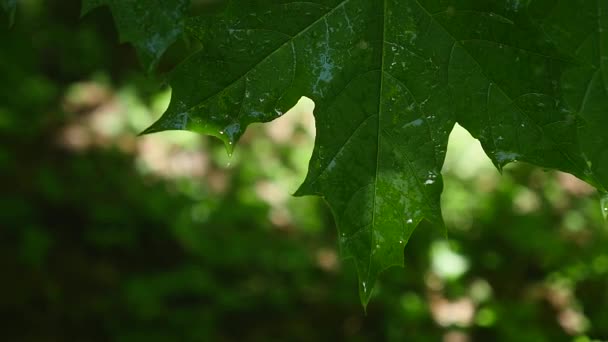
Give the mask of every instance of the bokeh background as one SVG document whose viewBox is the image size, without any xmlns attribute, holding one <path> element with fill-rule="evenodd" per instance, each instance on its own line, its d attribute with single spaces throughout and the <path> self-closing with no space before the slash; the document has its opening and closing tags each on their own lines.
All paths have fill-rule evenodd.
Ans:
<svg viewBox="0 0 608 342">
<path fill-rule="evenodd" d="M 270 124 L 251 127 L 231 158 L 218 141 L 186 132 L 170 132 L 140 137 L 136 135 L 161 115 L 171 96 L 163 76 L 184 55 L 198 48 L 193 41 L 181 40 L 169 51 L 156 75 L 144 75 L 130 46 L 120 45 L 109 11 L 102 8 L 80 19 L 80 0 L 22 0 L 12 29 L 4 12 L 0 22 L 0 341 L 493 341 L 608 341 L 608 228 L 601 215 L 598 194 L 572 176 L 515 163 L 499 174 L 466 131 L 457 128 L 452 134 L 445 169 L 445 190 L 442 202 L 450 239 L 435 227 L 422 223 L 404 252 L 406 267 L 385 271 L 365 315 L 359 302 L 355 270 L 350 261 L 339 258 L 334 221 L 322 199 L 290 197 L 304 176 L 314 141 L 314 121 L 306 105 Z"/>
</svg>

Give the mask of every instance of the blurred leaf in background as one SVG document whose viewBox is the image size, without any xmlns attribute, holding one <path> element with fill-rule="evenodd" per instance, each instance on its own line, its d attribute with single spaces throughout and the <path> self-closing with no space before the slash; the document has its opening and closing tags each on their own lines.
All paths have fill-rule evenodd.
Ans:
<svg viewBox="0 0 608 342">
<path fill-rule="evenodd" d="M 12 26 L 14 22 L 15 14 L 17 6 L 17 0 L 0 0 L 0 8 L 5 11 L 9 18 L 9 26 Z"/>
<path fill-rule="evenodd" d="M 80 19 L 78 0 L 30 0 L 21 3 L 13 29 L 0 29 L 0 180 L 0 264 L 3 276 L 0 285 L 0 336 L 3 341 L 405 341 L 585 341 L 608 340 L 608 231 L 599 211 L 597 195 L 581 181 L 562 173 L 547 172 L 519 163 L 506 168 L 500 176 L 465 129 L 452 131 L 445 168 L 445 191 L 441 201 L 450 238 L 425 223 L 414 235 L 404 255 L 406 269 L 390 269 L 381 279 L 365 316 L 359 304 L 354 267 L 339 257 L 333 219 L 321 199 L 289 196 L 303 178 L 312 147 L 314 126 L 308 103 L 268 125 L 252 127 L 230 159 L 220 141 L 181 131 L 136 137 L 147 124 L 160 116 L 167 105 L 172 92 L 152 76 L 143 76 L 134 50 L 118 44 L 110 13 L 106 8 Z M 160 63 L 161 74 L 178 61 L 173 57 L 196 47 L 179 40 Z"/>
</svg>

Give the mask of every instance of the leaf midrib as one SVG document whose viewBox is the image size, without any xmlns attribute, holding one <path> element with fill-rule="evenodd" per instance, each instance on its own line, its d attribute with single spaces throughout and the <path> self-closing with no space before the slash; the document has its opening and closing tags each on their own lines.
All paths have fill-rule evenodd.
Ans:
<svg viewBox="0 0 608 342">
<path fill-rule="evenodd" d="M 376 244 L 373 232 L 376 226 L 375 224 L 376 214 L 376 207 L 378 175 L 379 171 L 380 148 L 381 134 L 380 135 L 381 127 L 381 121 L 382 105 L 383 101 L 382 100 L 384 81 L 384 72 L 386 52 L 386 46 L 385 42 L 387 23 L 387 0 L 383 0 L 383 26 L 381 43 L 382 41 L 382 52 L 380 70 L 380 83 L 378 107 L 377 120 L 377 136 L 376 159 L 376 168 L 374 174 L 374 191 L 372 207 L 372 216 L 370 234 L 370 239 L 371 243 L 370 247 L 369 260 L 367 270 L 367 275 L 365 279 L 368 280 L 370 276 L 371 265 L 372 261 L 373 249 Z M 365 291 L 365 292 L 367 296 L 367 291 Z"/>
</svg>

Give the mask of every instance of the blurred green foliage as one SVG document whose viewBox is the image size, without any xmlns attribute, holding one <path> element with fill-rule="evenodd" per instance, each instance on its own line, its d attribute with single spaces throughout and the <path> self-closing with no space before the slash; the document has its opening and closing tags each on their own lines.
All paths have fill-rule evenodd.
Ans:
<svg viewBox="0 0 608 342">
<path fill-rule="evenodd" d="M 526 165 L 511 165 L 501 177 L 463 129 L 453 132 L 445 168 L 444 214 L 450 235 L 447 241 L 438 229 L 425 224 L 418 228 L 405 253 L 406 269 L 390 269 L 383 276 L 365 316 L 359 303 L 355 272 L 350 262 L 339 260 L 333 219 L 321 199 L 288 197 L 303 178 L 313 140 L 309 113 L 293 113 L 270 125 L 253 127 L 230 159 L 218 141 L 183 132 L 137 137 L 137 133 L 161 114 L 171 93 L 161 81 L 144 75 L 131 48 L 119 44 L 107 9 L 79 19 L 79 0 L 23 0 L 14 27 L 8 30 L 8 16 L 0 18 L 0 175 L 3 182 L 0 194 L 0 319 L 2 341 L 385 341 L 588 341 L 608 339 L 608 231 L 600 213 L 597 195 L 582 183 L 567 175 L 534 169 Z M 180 40 L 161 63 L 161 71 L 176 63 L 174 56 L 197 47 Z"/>
</svg>

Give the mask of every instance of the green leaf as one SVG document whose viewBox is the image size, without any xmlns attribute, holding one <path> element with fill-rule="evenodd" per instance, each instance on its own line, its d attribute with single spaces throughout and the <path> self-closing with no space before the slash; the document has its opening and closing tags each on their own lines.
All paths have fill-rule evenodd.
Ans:
<svg viewBox="0 0 608 342">
<path fill-rule="evenodd" d="M 6 11 L 9 17 L 9 26 L 11 26 L 14 24 L 14 20 L 17 6 L 17 0 L 0 0 L 0 5 L 4 11 Z"/>
<path fill-rule="evenodd" d="M 83 0 L 82 15 L 87 14 L 90 10 L 106 4 L 111 10 L 119 32 L 121 42 L 128 42 L 134 45 L 141 62 L 149 72 L 155 68 L 164 53 L 179 37 L 183 32 L 183 22 L 189 6 L 189 0 Z"/>
<path fill-rule="evenodd" d="M 553 1 L 421 0 L 319 0 L 315 2 L 262 1 L 230 2 L 220 15 L 196 18 L 187 23 L 187 30 L 201 41 L 204 48 L 181 64 L 172 75 L 173 99 L 165 115 L 144 133 L 175 129 L 185 129 L 213 135 L 226 142 L 229 152 L 250 123 L 270 121 L 289 109 L 302 94 L 315 100 L 316 142 L 307 177 L 295 195 L 322 195 L 331 207 L 338 227 L 342 255 L 353 258 L 359 274 L 361 301 L 367 305 L 379 272 L 393 265 L 403 265 L 403 248 L 420 221 L 425 220 L 443 226 L 439 199 L 443 186 L 441 174 L 449 133 L 457 121 L 478 139 L 498 169 L 516 160 L 570 172 L 605 192 L 608 184 L 608 144 L 605 132 L 608 127 L 608 2 L 601 0 Z"/>
</svg>

